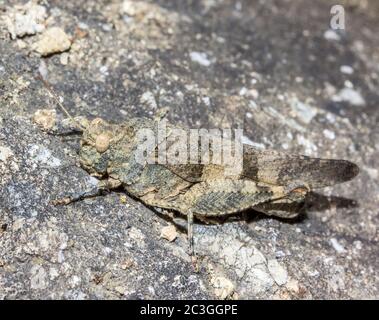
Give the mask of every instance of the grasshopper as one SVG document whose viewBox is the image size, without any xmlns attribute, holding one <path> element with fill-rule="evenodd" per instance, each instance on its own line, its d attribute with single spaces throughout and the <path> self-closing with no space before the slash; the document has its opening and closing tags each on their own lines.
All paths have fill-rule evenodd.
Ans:
<svg viewBox="0 0 379 320">
<path fill-rule="evenodd" d="M 141 127 L 156 130 L 156 121 L 145 118 L 137 118 L 129 119 L 120 124 L 109 123 L 101 118 L 96 118 L 84 127 L 80 123 L 76 125 L 82 133 L 79 156 L 81 166 L 90 174 L 99 179 L 99 190 L 110 190 L 121 187 L 130 195 L 149 206 L 178 211 L 187 217 L 187 233 L 190 256 L 194 257 L 193 236 L 193 217 L 200 219 L 225 216 L 249 209 L 283 218 L 292 218 L 298 216 L 307 196 L 312 190 L 351 180 L 359 173 L 358 165 L 345 160 L 321 159 L 270 150 L 258 150 L 248 145 L 243 145 L 242 169 L 239 174 L 232 176 L 225 175 L 225 165 L 193 163 L 177 164 L 143 163 L 136 161 L 136 153 L 141 142 L 136 134 Z M 82 193 L 80 196 L 56 200 L 53 204 L 66 204 L 87 196 Z M 69 117 L 71 117 L 49 86 L 44 82 L 58 104 Z M 153 158 L 157 156 L 156 149 L 161 142 L 157 141 L 153 149 Z M 172 130 L 179 127 L 168 125 Z"/>
</svg>

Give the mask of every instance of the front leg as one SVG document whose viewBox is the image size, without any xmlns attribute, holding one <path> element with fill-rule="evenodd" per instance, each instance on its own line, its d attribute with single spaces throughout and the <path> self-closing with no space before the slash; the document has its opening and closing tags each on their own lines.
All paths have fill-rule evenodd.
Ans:
<svg viewBox="0 0 379 320">
<path fill-rule="evenodd" d="M 90 190 L 82 191 L 84 192 L 79 192 L 69 196 L 54 200 L 51 201 L 51 204 L 56 205 L 66 205 L 87 198 L 95 197 L 101 195 L 103 192 L 113 190 L 121 186 L 121 182 L 118 180 L 111 178 L 107 178 L 109 179 L 105 179 L 99 180 L 99 181 L 98 185 Z"/>
</svg>

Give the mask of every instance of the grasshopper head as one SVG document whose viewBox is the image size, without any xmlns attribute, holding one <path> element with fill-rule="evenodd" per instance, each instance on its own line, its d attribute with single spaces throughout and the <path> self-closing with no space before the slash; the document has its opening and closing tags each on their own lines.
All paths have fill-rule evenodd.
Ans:
<svg viewBox="0 0 379 320">
<path fill-rule="evenodd" d="M 104 120 L 99 118 L 94 118 L 90 123 L 84 132 L 81 142 L 80 155 L 80 162 L 83 168 L 93 175 L 101 177 L 105 175 L 107 171 L 111 150 L 114 143 L 114 128 Z"/>
</svg>

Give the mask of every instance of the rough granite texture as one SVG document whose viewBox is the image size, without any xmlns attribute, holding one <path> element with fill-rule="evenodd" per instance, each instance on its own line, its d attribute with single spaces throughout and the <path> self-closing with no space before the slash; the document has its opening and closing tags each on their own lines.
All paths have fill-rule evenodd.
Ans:
<svg viewBox="0 0 379 320">
<path fill-rule="evenodd" d="M 329 31 L 331 1 L 210 1 L 119 1 L 42 1 L 39 19 L 30 21 L 29 34 L 11 37 L 8 29 L 12 13 L 21 2 L 0 0 L 0 299 L 138 299 L 271 298 L 287 299 L 378 298 L 379 116 L 379 1 L 340 1 L 346 10 L 346 31 Z M 199 255 L 200 271 L 195 274 L 187 254 L 186 233 L 177 221 L 178 236 L 172 243 L 160 236 L 162 228 L 174 222 L 167 215 L 126 196 L 120 191 L 62 206 L 52 206 L 49 201 L 68 194 L 93 188 L 95 181 L 77 165 L 78 136 L 50 136 L 32 122 L 32 116 L 37 109 L 56 109 L 60 120 L 63 115 L 36 76 L 39 71 L 52 84 L 67 108 L 74 116 L 101 117 L 118 123 L 130 116 L 151 116 L 168 107 L 168 120 L 189 127 L 218 128 L 240 127 L 244 129 L 246 142 L 260 148 L 271 148 L 327 158 L 343 158 L 358 163 L 361 174 L 351 182 L 318 191 L 310 198 L 307 211 L 294 221 L 280 220 L 250 211 L 230 217 L 222 223 L 206 225 L 200 222 L 195 225 L 195 248 Z M 32 47 L 43 35 L 45 27 L 61 27 L 71 39 L 71 48 L 43 58 Z"/>
</svg>

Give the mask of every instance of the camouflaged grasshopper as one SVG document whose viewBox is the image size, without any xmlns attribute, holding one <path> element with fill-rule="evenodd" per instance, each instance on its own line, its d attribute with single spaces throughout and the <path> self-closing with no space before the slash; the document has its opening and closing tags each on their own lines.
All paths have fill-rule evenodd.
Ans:
<svg viewBox="0 0 379 320">
<path fill-rule="evenodd" d="M 228 215 L 249 209 L 253 209 L 266 214 L 284 218 L 292 218 L 297 216 L 308 194 L 312 190 L 344 182 L 354 178 L 359 172 L 357 165 L 345 160 L 320 159 L 269 150 L 262 151 L 243 144 L 243 163 L 242 170 L 238 175 L 232 176 L 225 175 L 225 166 L 221 165 L 196 163 L 176 164 L 142 163 L 136 160 L 135 154 L 141 142 L 136 133 L 141 128 L 156 130 L 156 121 L 144 118 L 136 118 L 127 120 L 121 124 L 111 124 L 97 117 L 84 127 L 77 123 L 82 132 L 80 147 L 80 164 L 90 174 L 100 179 L 99 190 L 110 190 L 121 187 L 129 194 L 149 206 L 175 210 L 187 216 L 190 254 L 193 255 L 193 217 L 201 219 Z M 67 198 L 55 201 L 55 204 L 66 204 L 87 196 L 82 194 L 76 198 Z M 52 91 L 51 92 L 63 110 L 68 114 Z"/>
</svg>

